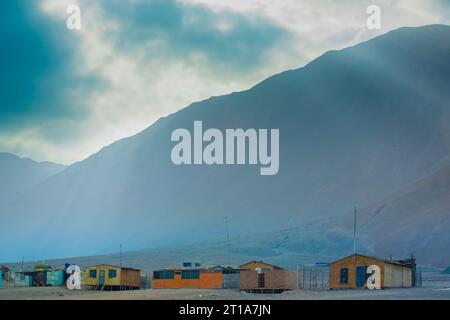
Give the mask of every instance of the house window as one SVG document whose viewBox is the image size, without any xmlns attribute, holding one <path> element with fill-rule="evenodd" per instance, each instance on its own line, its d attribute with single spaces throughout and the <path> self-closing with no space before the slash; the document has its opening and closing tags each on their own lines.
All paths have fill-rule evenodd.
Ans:
<svg viewBox="0 0 450 320">
<path fill-rule="evenodd" d="M 191 270 L 191 279 L 200 279 L 200 271 L 198 270 Z"/>
<path fill-rule="evenodd" d="M 172 271 L 154 271 L 153 276 L 153 278 L 159 280 L 170 279 L 174 279 L 174 272 Z"/>
<path fill-rule="evenodd" d="M 183 270 L 181 274 L 182 279 L 198 279 L 200 278 L 200 274 L 199 270 Z"/>
<path fill-rule="evenodd" d="M 117 276 L 117 270 L 113 269 L 110 269 L 108 275 L 110 279 L 116 278 Z"/>
<path fill-rule="evenodd" d="M 341 268 L 340 271 L 340 283 L 343 284 L 348 284 L 348 268 Z"/>
<path fill-rule="evenodd" d="M 90 270 L 89 273 L 89 277 L 91 278 L 95 278 L 93 279 L 97 278 L 97 270 Z"/>
</svg>

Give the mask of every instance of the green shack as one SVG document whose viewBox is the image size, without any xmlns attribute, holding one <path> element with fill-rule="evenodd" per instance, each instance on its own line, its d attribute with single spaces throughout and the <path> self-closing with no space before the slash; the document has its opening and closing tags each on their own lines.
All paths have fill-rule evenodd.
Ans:
<svg viewBox="0 0 450 320">
<path fill-rule="evenodd" d="M 47 286 L 55 286 L 55 287 L 59 286 L 63 286 L 65 283 L 64 284 L 65 276 L 65 270 L 49 270 L 51 271 L 47 271 Z"/>
</svg>

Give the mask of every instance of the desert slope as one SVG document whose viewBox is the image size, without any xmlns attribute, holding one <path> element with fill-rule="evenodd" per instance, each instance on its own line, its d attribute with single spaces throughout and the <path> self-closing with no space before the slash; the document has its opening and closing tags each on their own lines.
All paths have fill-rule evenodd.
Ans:
<svg viewBox="0 0 450 320">
<path fill-rule="evenodd" d="M 375 205 L 361 212 L 361 235 L 366 246 L 372 248 L 374 252 L 387 257 L 392 254 L 396 256 L 408 256 L 413 250 L 419 261 L 433 265 L 443 267 L 447 266 L 450 260 L 450 251 L 448 250 L 450 242 L 450 165 L 440 170 L 431 176 L 421 180 Z"/>
<path fill-rule="evenodd" d="M 64 170 L 65 166 L 49 162 L 38 162 L 25 158 L 21 158 L 9 153 L 0 153 L 0 204 L 3 205 L 14 201 L 24 193 L 36 186 L 39 185 L 52 176 Z"/>
<path fill-rule="evenodd" d="M 15 217 L 7 230 L 2 230 L 0 240 L 15 244 L 1 253 L 0 261 L 28 255 L 38 258 L 44 256 L 70 256 L 90 254 L 114 250 L 122 242 L 132 249 L 205 240 L 224 233 L 223 218 L 228 215 L 235 234 L 248 234 L 304 225 L 322 218 L 331 219 L 333 225 L 339 225 L 345 217 L 351 216 L 353 206 L 366 207 L 383 200 L 399 190 L 431 175 L 449 164 L 450 136 L 450 92 L 447 87 L 450 80 L 450 26 L 435 25 L 416 28 L 403 28 L 353 47 L 338 51 L 330 51 L 304 67 L 276 75 L 248 90 L 195 103 L 184 109 L 159 121 L 136 136 L 119 141 L 41 184 L 38 189 L 25 195 L 7 209 Z M 280 173 L 270 177 L 260 176 L 258 166 L 174 166 L 170 160 L 171 132 L 179 127 L 192 130 L 193 120 L 202 120 L 206 128 L 280 128 Z M 404 219 L 420 228 L 426 215 L 418 215 L 413 218 L 398 215 L 396 219 Z M 429 241 L 447 239 L 439 232 L 426 231 Z M 410 248 L 423 240 L 422 234 L 411 234 Z M 385 246 L 391 245 L 406 236 L 398 231 Z M 22 230 L 19 236 L 10 230 Z M 442 220 L 449 214 L 441 211 Z"/>
</svg>

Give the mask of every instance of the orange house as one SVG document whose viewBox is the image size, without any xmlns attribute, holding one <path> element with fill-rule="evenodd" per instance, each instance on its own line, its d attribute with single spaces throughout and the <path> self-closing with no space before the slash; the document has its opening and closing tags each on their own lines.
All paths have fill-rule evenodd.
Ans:
<svg viewBox="0 0 450 320">
<path fill-rule="evenodd" d="M 200 267 L 195 268 L 178 268 L 159 270 L 153 272 L 152 288 L 157 289 L 191 288 L 192 289 L 219 289 L 223 287 L 222 278 L 223 272 L 221 271 Z"/>
</svg>

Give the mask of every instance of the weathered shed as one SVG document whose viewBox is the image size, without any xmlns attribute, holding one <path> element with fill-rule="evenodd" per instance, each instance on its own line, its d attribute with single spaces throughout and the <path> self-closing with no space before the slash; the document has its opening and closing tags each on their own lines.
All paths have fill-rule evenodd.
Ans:
<svg viewBox="0 0 450 320">
<path fill-rule="evenodd" d="M 47 270 L 41 269 L 36 269 L 38 270 L 23 272 L 23 274 L 31 277 L 32 281 L 32 286 L 46 286 L 47 284 Z"/>
<path fill-rule="evenodd" d="M 287 270 L 277 266 L 265 263 L 261 261 L 252 261 L 241 266 L 240 279 L 240 288 L 242 291 L 258 293 L 278 293 L 289 290 L 295 289 L 297 286 L 297 277 L 295 272 Z"/>
</svg>

